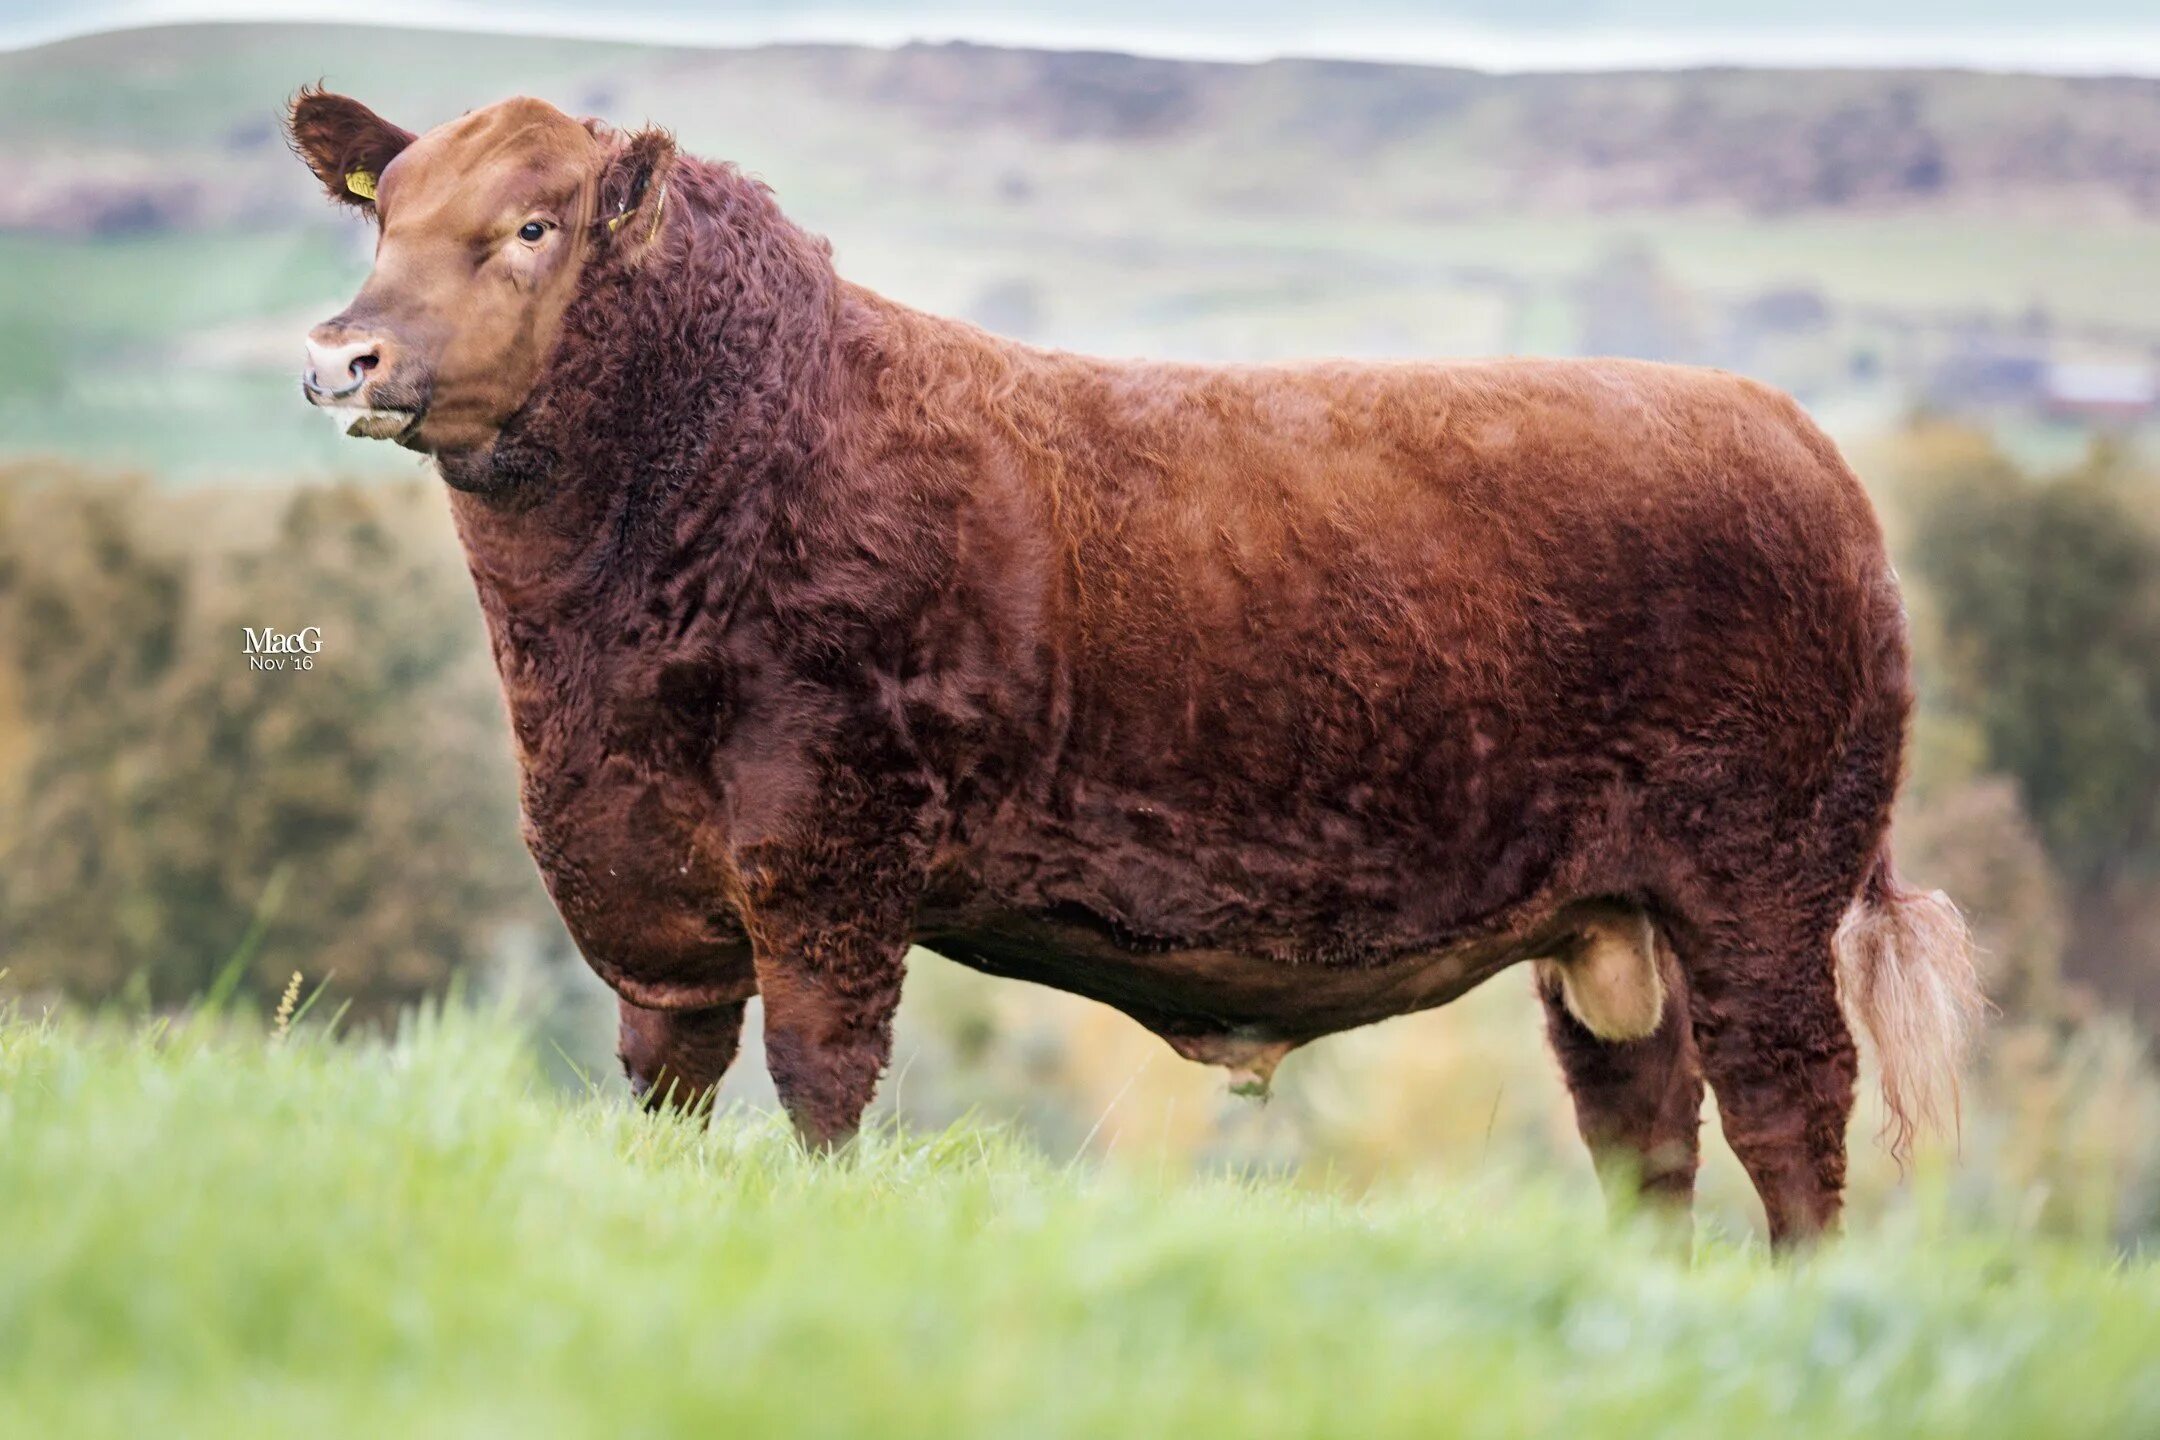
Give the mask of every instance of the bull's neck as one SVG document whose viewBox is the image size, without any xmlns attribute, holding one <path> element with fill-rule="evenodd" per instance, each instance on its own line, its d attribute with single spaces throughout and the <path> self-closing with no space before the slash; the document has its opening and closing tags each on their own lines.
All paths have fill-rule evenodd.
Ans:
<svg viewBox="0 0 2160 1440">
<path fill-rule="evenodd" d="M 674 166 L 664 227 L 632 265 L 598 261 L 571 310 L 539 387 L 488 457 L 477 493 L 455 492 L 452 505 L 480 595 L 500 645 L 528 625 L 570 626 L 598 609 L 635 603 L 651 618 L 681 625 L 739 600 L 759 549 L 770 539 L 782 494 L 813 481 L 835 384 L 835 282 L 826 248 L 784 219 L 763 188 L 729 168 L 686 159 Z"/>
</svg>

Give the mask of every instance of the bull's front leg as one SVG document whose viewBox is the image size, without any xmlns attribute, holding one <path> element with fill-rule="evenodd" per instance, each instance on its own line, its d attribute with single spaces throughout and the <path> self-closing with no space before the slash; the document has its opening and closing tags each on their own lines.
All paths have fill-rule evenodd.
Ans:
<svg viewBox="0 0 2160 1440">
<path fill-rule="evenodd" d="M 853 1139 L 891 1055 L 893 1018 L 901 996 L 904 960 L 927 872 L 929 812 L 920 788 L 889 778 L 876 790 L 845 784 L 832 787 L 817 810 L 824 822 L 816 834 L 752 848 L 742 859 L 744 914 L 763 1011 L 767 1065 L 781 1100 L 803 1142 L 814 1150 L 833 1150 Z"/>
<path fill-rule="evenodd" d="M 761 928 L 755 964 L 764 1008 L 764 1040 L 768 1067 L 779 1096 L 804 1144 L 815 1150 L 833 1150 L 853 1139 L 891 1055 L 893 1018 L 901 995 L 907 937 L 904 930 L 864 918 L 806 914 L 769 919 Z"/>
<path fill-rule="evenodd" d="M 851 736 L 845 751 L 829 755 L 812 800 L 796 809 L 797 825 L 745 846 L 735 855 L 741 918 L 748 933 L 758 990 L 762 998 L 766 1061 L 777 1092 L 804 1144 L 815 1151 L 832 1151 L 853 1140 L 891 1054 L 893 1020 L 901 995 L 905 957 L 942 820 L 942 788 L 918 767 L 903 735 L 866 727 Z"/>
<path fill-rule="evenodd" d="M 740 1000 L 702 1009 L 659 1010 L 642 1007 L 621 999 L 617 1050 L 634 1094 L 650 1109 L 670 1107 L 693 1113 L 708 1105 L 737 1053 L 746 1003 Z"/>
</svg>

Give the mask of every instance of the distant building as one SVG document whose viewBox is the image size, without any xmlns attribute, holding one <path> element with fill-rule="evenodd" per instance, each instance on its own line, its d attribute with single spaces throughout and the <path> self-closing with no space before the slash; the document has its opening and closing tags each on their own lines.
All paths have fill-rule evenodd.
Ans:
<svg viewBox="0 0 2160 1440">
<path fill-rule="evenodd" d="M 2041 354 L 2015 351 L 1969 351 L 1948 356 L 1930 370 L 1924 390 L 1930 406 L 1951 413 L 1979 414 L 2018 411 L 2089 424 L 2137 424 L 2160 417 L 2160 364 L 2144 360 L 2058 360 Z"/>
<path fill-rule="evenodd" d="M 2059 418 L 2116 423 L 2137 423 L 2160 415 L 2160 367 L 2152 363 L 2122 362 L 2054 362 L 2046 366 L 2042 381 L 2041 407 L 2049 414 Z"/>
</svg>

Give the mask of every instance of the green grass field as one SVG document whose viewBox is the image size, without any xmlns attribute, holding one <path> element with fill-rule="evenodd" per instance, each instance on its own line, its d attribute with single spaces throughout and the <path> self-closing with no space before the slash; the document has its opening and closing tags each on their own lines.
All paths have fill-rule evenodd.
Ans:
<svg viewBox="0 0 2160 1440">
<path fill-rule="evenodd" d="M 414 1021 L 396 1043 L 329 1042 L 306 1028 L 283 1040 L 240 1021 L 0 1021 L 0 1435 L 1313 1435 L 2150 1435 L 2160 1429 L 2160 1271 L 2151 1262 L 1968 1232 L 1913 1217 L 1789 1265 L 1719 1240 L 1682 1266 L 1638 1229 L 1609 1227 L 1586 1197 L 1492 1176 L 1350 1200 L 1311 1183 L 1163 1180 L 1056 1164 L 991 1131 L 871 1139 L 851 1160 L 811 1161 L 765 1116 L 728 1116 L 709 1131 L 633 1113 L 617 1097 L 558 1095 L 510 1024 L 455 1011 Z"/>
</svg>

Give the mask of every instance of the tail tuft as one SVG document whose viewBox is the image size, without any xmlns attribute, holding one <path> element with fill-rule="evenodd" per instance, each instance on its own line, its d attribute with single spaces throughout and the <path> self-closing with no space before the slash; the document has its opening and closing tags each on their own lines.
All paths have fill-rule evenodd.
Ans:
<svg viewBox="0 0 2160 1440">
<path fill-rule="evenodd" d="M 1835 937 L 1840 989 L 1848 1013 L 1867 1030 L 1878 1056 L 1881 1089 L 1888 1114 L 1883 1132 L 1901 1165 L 1909 1159 L 1914 1138 L 1922 1130 L 1955 1133 L 1959 1122 L 1958 1085 L 1963 1063 L 1987 1007 L 1977 977 L 1969 931 L 1952 902 L 1941 891 L 1921 892 L 1902 889 L 1891 868 L 1886 840 Z"/>
</svg>

